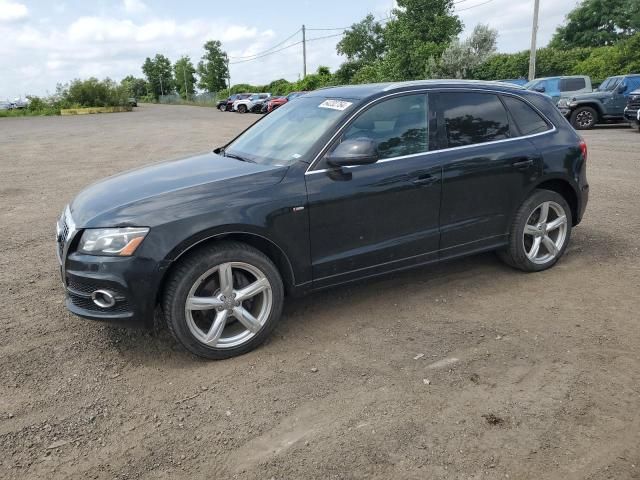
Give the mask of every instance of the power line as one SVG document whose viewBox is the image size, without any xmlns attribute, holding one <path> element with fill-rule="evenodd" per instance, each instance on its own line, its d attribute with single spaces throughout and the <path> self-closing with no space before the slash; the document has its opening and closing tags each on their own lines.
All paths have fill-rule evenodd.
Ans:
<svg viewBox="0 0 640 480">
<path fill-rule="evenodd" d="M 231 57 L 228 58 L 236 60 L 242 59 L 245 59 L 254 57 L 259 56 L 268 52 L 282 45 L 295 36 L 302 30 L 298 29 L 292 34 L 288 37 L 279 43 L 261 52 L 259 52 L 255 54 L 245 56 Z"/>
<path fill-rule="evenodd" d="M 494 0 L 487 0 L 487 1 L 474 5 L 460 9 L 455 10 L 456 12 L 456 13 L 467 10 L 475 8 L 480 6 L 485 5 L 492 2 Z"/>
<path fill-rule="evenodd" d="M 249 62 L 255 60 L 268 56 L 293 47 L 302 43 L 302 41 L 299 41 L 294 43 L 278 49 L 277 50 L 269 51 L 258 56 L 250 58 L 245 60 L 241 60 L 233 62 L 229 62 L 230 65 L 232 65 Z"/>
</svg>

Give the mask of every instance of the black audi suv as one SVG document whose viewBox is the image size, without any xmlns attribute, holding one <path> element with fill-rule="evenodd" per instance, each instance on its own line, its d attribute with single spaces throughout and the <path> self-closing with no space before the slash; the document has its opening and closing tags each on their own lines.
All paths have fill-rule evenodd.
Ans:
<svg viewBox="0 0 640 480">
<path fill-rule="evenodd" d="M 158 305 L 173 336 L 192 353 L 217 360 L 244 353 L 260 344 L 278 322 L 284 298 L 400 270 L 493 250 L 508 264 L 527 273 L 552 267 L 566 250 L 572 230 L 582 219 L 588 197 L 585 143 L 546 96 L 504 83 L 453 81 L 422 81 L 329 88 L 309 93 L 265 116 L 227 144 L 207 154 L 157 164 L 104 179 L 79 193 L 64 210 L 57 226 L 58 254 L 68 310 L 81 317 L 124 325 L 150 325 Z"/>
</svg>

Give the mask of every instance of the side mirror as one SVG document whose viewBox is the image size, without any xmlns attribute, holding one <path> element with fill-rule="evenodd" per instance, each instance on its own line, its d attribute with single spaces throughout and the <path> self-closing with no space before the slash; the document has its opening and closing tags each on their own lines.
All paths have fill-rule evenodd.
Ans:
<svg viewBox="0 0 640 480">
<path fill-rule="evenodd" d="M 326 161 L 331 165 L 339 167 L 371 164 L 376 162 L 379 158 L 376 142 L 369 138 L 357 138 L 343 141 L 334 150 L 326 156 Z"/>
<path fill-rule="evenodd" d="M 546 89 L 544 86 L 538 86 L 534 88 L 534 91 L 538 92 L 543 93 L 547 90 Z"/>
<path fill-rule="evenodd" d="M 619 84 L 616 89 L 617 93 L 621 93 L 620 94 L 625 92 L 627 88 L 627 86 L 623 84 Z"/>
</svg>

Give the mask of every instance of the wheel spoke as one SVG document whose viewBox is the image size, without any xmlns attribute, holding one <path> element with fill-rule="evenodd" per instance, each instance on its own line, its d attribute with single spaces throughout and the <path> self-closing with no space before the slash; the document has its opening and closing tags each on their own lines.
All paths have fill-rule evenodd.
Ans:
<svg viewBox="0 0 640 480">
<path fill-rule="evenodd" d="M 270 287 L 270 284 L 267 278 L 262 278 L 257 280 L 249 285 L 241 289 L 236 292 L 236 300 L 243 301 L 255 296 L 256 295 Z"/>
<path fill-rule="evenodd" d="M 541 243 L 541 237 L 535 237 L 532 246 L 530 250 L 527 254 L 527 257 L 531 260 L 535 260 L 538 254 Z"/>
<path fill-rule="evenodd" d="M 256 333 L 261 327 L 260 322 L 249 312 L 241 306 L 233 308 L 233 316 L 245 326 L 250 332 Z"/>
<path fill-rule="evenodd" d="M 229 313 L 227 309 L 222 311 L 218 312 L 207 334 L 206 335 L 205 342 L 210 345 L 215 345 L 218 341 L 226 325 L 226 321 Z"/>
<path fill-rule="evenodd" d="M 557 248 L 555 243 L 549 236 L 545 235 L 542 240 L 542 242 L 547 249 L 549 253 L 555 257 L 558 253 L 558 248 Z"/>
<path fill-rule="evenodd" d="M 186 308 L 190 310 L 210 310 L 224 305 L 222 301 L 215 297 L 199 297 L 193 296 L 188 298 L 186 304 Z"/>
<path fill-rule="evenodd" d="M 538 234 L 539 231 L 538 230 L 534 225 L 526 224 L 524 230 L 524 234 L 526 235 L 530 235 L 534 236 Z"/>
<path fill-rule="evenodd" d="M 233 283 L 232 268 L 230 263 L 224 263 L 219 266 L 219 275 L 220 287 L 222 294 L 226 297 L 230 297 L 233 291 Z"/>
<path fill-rule="evenodd" d="M 561 215 L 554 220 L 548 223 L 547 226 L 547 231 L 551 231 L 556 229 L 567 223 L 567 219 L 565 215 Z"/>
<path fill-rule="evenodd" d="M 549 209 L 549 202 L 544 202 L 540 207 L 540 216 L 538 222 L 540 223 L 544 223 L 547 221 Z"/>
</svg>

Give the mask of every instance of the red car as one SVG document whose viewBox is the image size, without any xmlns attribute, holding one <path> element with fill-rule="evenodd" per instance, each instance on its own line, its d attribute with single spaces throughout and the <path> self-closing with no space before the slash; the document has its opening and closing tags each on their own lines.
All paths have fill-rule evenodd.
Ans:
<svg viewBox="0 0 640 480">
<path fill-rule="evenodd" d="M 284 97 L 278 97 L 268 102 L 267 108 L 267 112 L 270 112 L 275 109 L 286 103 L 294 98 L 298 97 L 308 92 L 305 91 L 298 92 L 293 92 Z"/>
</svg>

